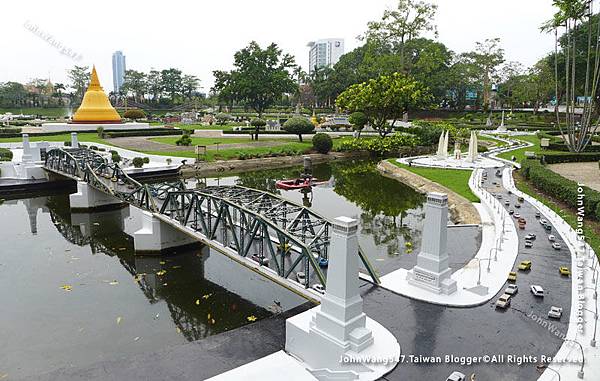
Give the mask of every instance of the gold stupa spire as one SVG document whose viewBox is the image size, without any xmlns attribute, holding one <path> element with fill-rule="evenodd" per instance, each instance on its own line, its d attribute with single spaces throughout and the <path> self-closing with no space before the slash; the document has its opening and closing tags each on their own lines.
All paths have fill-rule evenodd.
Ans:
<svg viewBox="0 0 600 381">
<path fill-rule="evenodd" d="M 112 106 L 107 96 L 104 92 L 100 84 L 96 70 L 94 65 L 91 74 L 91 80 L 88 88 L 84 96 L 81 104 L 73 117 L 73 123 L 121 123 L 121 118 L 117 112 Z"/>
</svg>

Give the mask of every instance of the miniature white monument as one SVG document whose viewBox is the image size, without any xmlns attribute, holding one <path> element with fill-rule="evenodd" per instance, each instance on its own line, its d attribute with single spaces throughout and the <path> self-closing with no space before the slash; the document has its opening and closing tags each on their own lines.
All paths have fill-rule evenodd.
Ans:
<svg viewBox="0 0 600 381">
<path fill-rule="evenodd" d="M 477 160 L 478 152 L 478 142 L 477 135 L 475 131 L 471 131 L 471 134 L 469 144 L 469 148 L 468 152 L 467 161 L 471 162 L 472 163 L 476 161 Z"/>
<path fill-rule="evenodd" d="M 502 112 L 502 116 L 501 123 L 497 130 L 500 131 L 506 132 L 507 130 L 507 129 L 504 124 L 505 114 L 504 109 Z"/>
<path fill-rule="evenodd" d="M 451 272 L 447 250 L 448 198 L 446 194 L 432 192 L 427 194 L 427 202 L 425 208 L 425 219 L 421 246 L 421 250 L 417 257 L 417 265 L 407 273 L 407 279 L 409 283 L 418 287 L 440 294 L 450 294 L 456 292 L 457 288 L 455 280 L 451 279 Z"/>
</svg>

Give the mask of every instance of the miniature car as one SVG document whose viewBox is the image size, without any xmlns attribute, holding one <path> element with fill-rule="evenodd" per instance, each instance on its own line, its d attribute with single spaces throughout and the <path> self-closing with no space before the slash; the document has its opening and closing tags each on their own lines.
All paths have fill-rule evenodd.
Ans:
<svg viewBox="0 0 600 381">
<path fill-rule="evenodd" d="M 534 233 L 530 233 L 525 236 L 525 240 L 534 240 L 536 239 L 536 235 Z"/>
<path fill-rule="evenodd" d="M 520 223 L 526 224 L 526 219 L 522 217 L 519 217 L 518 220 L 519 224 Z"/>
<path fill-rule="evenodd" d="M 571 273 L 569 268 L 565 266 L 561 266 L 559 269 L 560 276 L 561 275 L 569 276 Z"/>
<path fill-rule="evenodd" d="M 511 302 L 511 296 L 508 294 L 503 294 L 496 302 L 495 304 L 496 308 L 500 308 L 505 309 L 509 307 Z"/>
<path fill-rule="evenodd" d="M 556 250 L 561 250 L 561 244 L 557 242 L 555 242 L 552 244 L 552 248 Z"/>
<path fill-rule="evenodd" d="M 518 219 L 522 216 L 519 215 L 521 214 L 517 212 L 513 214 L 513 217 Z"/>
<path fill-rule="evenodd" d="M 518 197 L 518 202 L 523 203 L 524 202 L 524 198 L 522 197 Z"/>
<path fill-rule="evenodd" d="M 544 225 L 545 230 L 549 232 L 550 231 L 552 230 L 552 226 L 549 224 L 545 224 L 547 225 Z"/>
<path fill-rule="evenodd" d="M 324 288 L 323 285 L 319 284 L 314 284 L 311 288 L 316 291 L 322 294 L 326 293 Z"/>
<path fill-rule="evenodd" d="M 261 265 L 268 265 L 269 261 L 270 260 L 266 257 L 262 257 L 257 254 L 253 254 L 251 257 L 251 259 Z"/>
<path fill-rule="evenodd" d="M 524 245 L 526 249 L 527 248 L 532 248 L 533 244 L 532 241 L 526 240 Z"/>
<path fill-rule="evenodd" d="M 502 194 L 498 194 L 497 197 L 498 199 L 502 199 Z M 494 185 L 496 185 L 495 182 Z"/>
<path fill-rule="evenodd" d="M 445 380 L 448 381 L 464 381 L 466 380 L 466 376 L 459 372 L 455 371 Z"/>
<path fill-rule="evenodd" d="M 530 261 L 531 260 L 521 261 L 518 267 L 519 270 L 526 271 L 531 269 L 532 262 Z"/>
<path fill-rule="evenodd" d="M 511 285 L 508 285 L 504 292 L 506 294 L 511 295 L 515 295 L 518 291 L 518 286 L 514 284 L 509 284 Z"/>
<path fill-rule="evenodd" d="M 510 272 L 507 279 L 508 281 L 515 282 L 517 278 L 517 273 L 515 272 Z"/>
<path fill-rule="evenodd" d="M 519 203 L 515 203 L 515 208 L 521 208 L 521 205 Z"/>
<path fill-rule="evenodd" d="M 540 218 L 540 224 L 545 225 L 549 222 L 547 220 L 542 218 L 541 220 Z"/>
<path fill-rule="evenodd" d="M 300 272 L 296 273 L 296 278 L 299 283 L 304 284 L 306 279 L 306 276 L 304 272 Z"/>
<path fill-rule="evenodd" d="M 541 216 L 541 214 L 539 211 L 535 213 L 535 217 L 538 218 L 542 217 Z"/>
<path fill-rule="evenodd" d="M 560 319 L 562 315 L 563 310 L 562 307 L 552 306 L 551 307 L 548 313 L 548 317 L 551 318 Z"/>
<path fill-rule="evenodd" d="M 554 235 L 549 235 L 548 238 L 549 241 L 554 242 L 556 238 L 555 237 Z"/>
<path fill-rule="evenodd" d="M 505 200 L 505 205 L 508 205 L 506 206 L 510 205 L 510 200 Z"/>
<path fill-rule="evenodd" d="M 509 215 L 513 215 L 514 214 L 514 210 L 509 210 Z"/>
<path fill-rule="evenodd" d="M 531 285 L 530 287 L 530 291 L 532 292 L 534 296 L 541 297 L 545 296 L 544 295 L 544 291 L 542 287 L 538 285 Z"/>
</svg>

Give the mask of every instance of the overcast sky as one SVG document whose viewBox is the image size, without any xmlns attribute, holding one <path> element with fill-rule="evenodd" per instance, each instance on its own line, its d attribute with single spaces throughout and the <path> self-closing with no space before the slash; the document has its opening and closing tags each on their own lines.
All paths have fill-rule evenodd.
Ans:
<svg viewBox="0 0 600 381">
<path fill-rule="evenodd" d="M 121 49 L 127 57 L 127 68 L 144 71 L 174 67 L 199 77 L 204 91 L 208 91 L 213 82 L 212 70 L 231 68 L 234 53 L 253 39 L 264 45 L 274 41 L 285 51 L 295 56 L 297 62 L 306 68 L 308 63 L 307 41 L 323 38 L 340 37 L 345 39 L 346 52 L 358 46 L 356 36 L 364 31 L 368 21 L 380 18 L 384 10 L 395 6 L 395 0 L 306 0 L 300 1 L 278 0 L 213 0 L 127 1 L 123 0 L 81 1 L 18 0 L 2 2 L 2 18 L 0 22 L 0 82 L 11 81 L 25 82 L 35 77 L 50 78 L 54 82 L 68 83 L 66 71 L 74 65 L 96 65 L 105 90 L 112 91 L 111 54 Z M 539 33 L 539 26 L 553 14 L 550 0 L 433 0 L 439 7 L 437 17 L 439 40 L 456 52 L 472 50 L 476 41 L 500 36 L 508 60 L 516 60 L 530 66 L 553 48 L 552 36 Z M 50 35 L 76 58 L 69 57 L 29 30 L 36 28 L 38 33 Z"/>
</svg>

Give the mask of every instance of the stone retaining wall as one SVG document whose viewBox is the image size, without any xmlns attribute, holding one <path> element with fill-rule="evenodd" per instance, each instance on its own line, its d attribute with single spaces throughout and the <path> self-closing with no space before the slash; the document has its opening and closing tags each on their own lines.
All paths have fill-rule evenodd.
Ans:
<svg viewBox="0 0 600 381">
<path fill-rule="evenodd" d="M 422 193 L 433 192 L 439 192 L 448 194 L 449 211 L 453 222 L 459 224 L 481 224 L 480 216 L 477 210 L 470 201 L 453 191 L 437 183 L 431 181 L 414 173 L 394 165 L 386 160 L 378 164 L 377 169 L 385 176 L 398 180 L 405 184 L 410 186 L 417 191 Z"/>
</svg>

